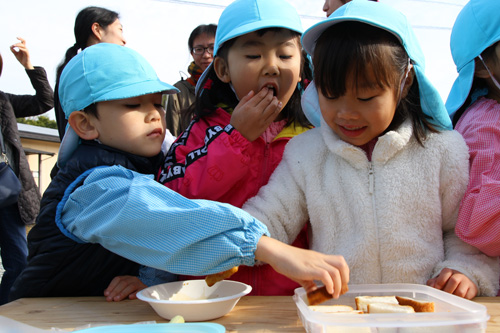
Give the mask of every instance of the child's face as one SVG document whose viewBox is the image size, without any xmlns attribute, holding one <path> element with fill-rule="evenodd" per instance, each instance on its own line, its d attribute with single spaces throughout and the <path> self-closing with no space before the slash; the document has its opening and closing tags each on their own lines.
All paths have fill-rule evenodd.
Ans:
<svg viewBox="0 0 500 333">
<path fill-rule="evenodd" d="M 485 59 L 486 64 L 497 82 L 500 82 L 500 42 L 496 42 L 495 51 L 489 59 Z M 499 89 L 495 83 L 490 84 L 490 91 L 488 95 L 489 97 L 494 99 L 500 102 L 500 87 Z M 493 56 L 496 59 L 492 59 Z"/>
<path fill-rule="evenodd" d="M 301 79 L 300 75 L 301 69 L 301 48 L 298 37 L 294 37 L 285 30 L 276 32 L 270 30 L 261 36 L 254 32 L 238 37 L 228 53 L 224 79 L 219 76 L 223 82 L 231 82 L 237 96 L 240 100 L 251 91 L 257 93 L 266 87 L 274 90 L 274 94 L 285 106 L 291 97 Z"/>
<path fill-rule="evenodd" d="M 335 98 L 330 98 L 323 95 L 320 88 L 318 87 L 319 102 L 323 118 L 332 130 L 344 141 L 356 146 L 360 146 L 365 144 L 382 134 L 390 125 L 394 117 L 397 104 L 394 90 L 388 87 L 381 88 L 375 81 L 373 74 L 367 76 L 368 80 L 365 82 L 358 82 L 358 88 L 354 83 L 352 78 L 348 79 L 345 95 Z"/>
<path fill-rule="evenodd" d="M 92 116 L 91 121 L 98 133 L 98 139 L 101 143 L 120 150 L 133 154 L 146 157 L 151 157 L 156 155 L 160 152 L 162 143 L 165 135 L 165 112 L 161 104 L 162 96 L 160 93 L 156 93 L 125 99 L 101 102 L 97 104 L 98 119 Z"/>
</svg>

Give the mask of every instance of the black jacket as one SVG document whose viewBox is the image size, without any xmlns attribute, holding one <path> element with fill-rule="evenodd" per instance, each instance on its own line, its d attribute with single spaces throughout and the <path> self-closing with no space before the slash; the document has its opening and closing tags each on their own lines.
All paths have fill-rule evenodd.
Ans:
<svg viewBox="0 0 500 333">
<path fill-rule="evenodd" d="M 2 132 L 5 142 L 13 150 L 14 158 L 13 164 L 15 168 L 22 185 L 22 190 L 19 196 L 18 202 L 19 212 L 24 223 L 31 224 L 34 222 L 39 210 L 40 200 L 40 195 L 34 180 L 20 140 L 16 118 L 32 116 L 43 114 L 53 107 L 53 91 L 49 84 L 45 70 L 40 67 L 35 67 L 35 69 L 26 71 L 36 92 L 36 95 L 17 95 L 5 93 L 0 91 L 0 119 Z"/>
<path fill-rule="evenodd" d="M 101 296 L 113 278 L 120 275 L 138 275 L 139 265 L 115 254 L 107 250 L 99 244 L 78 243 L 67 237 L 62 233 L 56 224 L 55 219 L 57 205 L 61 200 L 67 187 L 85 171 L 100 165 L 120 165 L 126 168 L 145 174 L 151 174 L 156 172 L 160 156 L 150 159 L 128 154 L 94 142 L 83 141 L 64 168 L 60 169 L 43 195 L 40 212 L 36 224 L 28 234 L 28 246 L 29 250 L 28 263 L 26 268 L 17 279 L 11 290 L 10 300 L 27 297 L 84 296 Z"/>
</svg>

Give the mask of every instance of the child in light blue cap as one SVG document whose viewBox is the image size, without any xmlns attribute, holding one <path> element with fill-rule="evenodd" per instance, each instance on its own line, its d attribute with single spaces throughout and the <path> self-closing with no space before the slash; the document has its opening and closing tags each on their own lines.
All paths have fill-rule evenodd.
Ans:
<svg viewBox="0 0 500 333">
<path fill-rule="evenodd" d="M 58 158 L 60 169 L 43 195 L 39 217 L 28 236 L 29 250 L 28 265 L 16 281 L 10 296 L 12 300 L 23 297 L 68 296 L 101 296 L 116 276 L 137 276 L 139 267 L 138 263 L 179 274 L 210 274 L 226 270 L 237 265 L 253 265 L 256 259 L 268 262 L 279 271 L 311 288 L 315 279 L 323 279 L 333 292 L 334 278 L 339 274 L 335 264 L 345 264 L 342 258 L 296 249 L 267 237 L 267 228 L 248 214 L 230 205 L 201 200 L 189 200 L 156 182 L 153 177 L 163 156 L 161 149 L 165 132 L 165 112 L 161 105 L 162 93 L 176 92 L 175 88 L 159 80 L 151 65 L 135 51 L 119 45 L 103 43 L 87 48 L 72 59 L 62 73 L 59 88 L 59 97 L 70 126 L 65 134 Z M 110 286 L 107 294 L 108 300 L 120 300 L 128 296 L 134 297 L 136 291 L 145 285 L 125 282 Z"/>
<path fill-rule="evenodd" d="M 266 224 L 274 238 L 286 242 L 293 238 L 309 220 L 311 231 L 311 249 L 325 253 L 343 255 L 349 264 L 352 283 L 410 283 L 425 284 L 470 299 L 478 295 L 491 296 L 496 294 L 498 287 L 498 259 L 487 256 L 459 239 L 454 231 L 459 204 L 467 185 L 468 175 L 468 150 L 460 134 L 451 130 L 451 123 L 440 95 L 424 75 L 424 58 L 416 37 L 404 15 L 388 5 L 362 0 L 354 0 L 332 13 L 327 19 L 309 28 L 302 37 L 303 46 L 313 59 L 314 79 L 304 93 L 303 102 L 312 123 L 319 126 L 291 140 L 288 144 L 282 161 L 265 187 L 242 208 Z"/>
<path fill-rule="evenodd" d="M 450 45 L 453 58 L 456 64 L 459 75 L 450 92 L 446 105 L 455 125 L 455 129 L 462 134 L 469 148 L 470 158 L 469 184 L 461 203 L 456 228 L 457 235 L 463 240 L 491 256 L 500 256 L 500 58 L 500 0 L 471 0 L 464 7 L 457 17 L 452 31 Z"/>
<path fill-rule="evenodd" d="M 302 111 L 300 101 L 303 88 L 312 77 L 308 60 L 302 49 L 300 38 L 302 31 L 301 21 L 296 9 L 286 0 L 236 0 L 226 7 L 218 22 L 214 46 L 214 60 L 197 83 L 198 90 L 194 111 L 194 120 L 172 146 L 162 167 L 158 180 L 166 186 L 191 199 L 206 199 L 229 203 L 240 208 L 245 201 L 257 194 L 260 187 L 266 184 L 274 170 L 281 160 L 284 149 L 290 139 L 306 131 L 312 127 Z M 274 271 L 268 264 L 251 267 L 242 267 L 230 279 L 253 285 L 251 295 L 280 295 L 292 296 L 298 284 Z M 298 235 L 293 246 L 308 248 L 306 229 Z"/>
</svg>

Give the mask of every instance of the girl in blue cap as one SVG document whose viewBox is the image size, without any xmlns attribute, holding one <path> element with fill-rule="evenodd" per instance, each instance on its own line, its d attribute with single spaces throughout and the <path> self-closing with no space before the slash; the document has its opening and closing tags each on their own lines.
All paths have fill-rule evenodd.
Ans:
<svg viewBox="0 0 500 333">
<path fill-rule="evenodd" d="M 304 132 L 311 127 L 301 109 L 300 102 L 302 84 L 311 76 L 307 59 L 302 53 L 300 38 L 302 31 L 301 20 L 295 8 L 285 0 L 237 0 L 230 4 L 222 13 L 218 23 L 213 54 L 214 61 L 198 82 L 198 92 L 194 110 L 195 118 L 171 148 L 159 175 L 159 182 L 191 199 L 210 199 L 241 207 L 246 200 L 257 194 L 260 187 L 266 184 L 272 172 L 281 160 L 285 146 L 292 137 Z M 268 264 L 255 267 L 241 267 L 232 279 L 252 285 L 252 295 L 292 295 L 298 284 L 278 274 Z M 298 237 L 295 246 L 307 247 L 306 229 Z"/>
<path fill-rule="evenodd" d="M 500 256 L 500 59 L 500 2 L 495 0 L 471 0 L 464 7 L 456 19 L 451 36 L 451 50 L 459 75 L 450 92 L 446 105 L 455 125 L 455 129 L 462 134 L 469 148 L 470 156 L 469 185 L 461 203 L 456 226 L 456 233 L 464 241 L 475 246 L 488 255 L 493 256 Z"/>
<path fill-rule="evenodd" d="M 468 153 L 466 144 L 459 133 L 451 130 L 451 122 L 439 94 L 424 75 L 424 58 L 415 36 L 404 15 L 387 5 L 363 0 L 354 0 L 335 11 L 328 19 L 308 29 L 302 38 L 303 46 L 313 59 L 314 79 L 303 95 L 304 110 L 314 125 L 319 126 L 291 140 L 287 146 L 282 160 L 267 185 L 242 207 L 266 224 L 272 236 L 284 242 L 290 242 L 309 220 L 311 249 L 324 253 L 343 255 L 350 267 L 350 283 L 411 283 L 426 284 L 468 299 L 481 295 L 495 295 L 498 288 L 498 260 L 483 254 L 457 237 L 454 230 L 459 204 L 467 185 L 468 175 Z"/>
</svg>

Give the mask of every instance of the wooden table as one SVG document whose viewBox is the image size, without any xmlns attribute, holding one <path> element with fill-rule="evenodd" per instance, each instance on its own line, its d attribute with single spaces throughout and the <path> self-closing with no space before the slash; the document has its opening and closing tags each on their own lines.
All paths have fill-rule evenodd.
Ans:
<svg viewBox="0 0 500 333">
<path fill-rule="evenodd" d="M 83 297 L 79 298 L 42 298 L 22 299 L 0 306 L 0 315 L 42 329 L 49 329 L 53 327 L 69 330 L 91 323 L 104 323 L 129 324 L 144 321 L 168 322 L 156 314 L 149 304 L 138 300 L 109 303 L 105 301 L 103 297 Z M 247 296 L 242 298 L 236 306 L 227 316 L 211 321 L 223 325 L 228 332 L 305 332 L 297 314 L 297 309 L 292 297 L 286 296 Z M 491 319 L 488 323 L 487 332 L 500 332 L 500 297 L 479 297 L 473 300 L 486 306 Z"/>
</svg>

